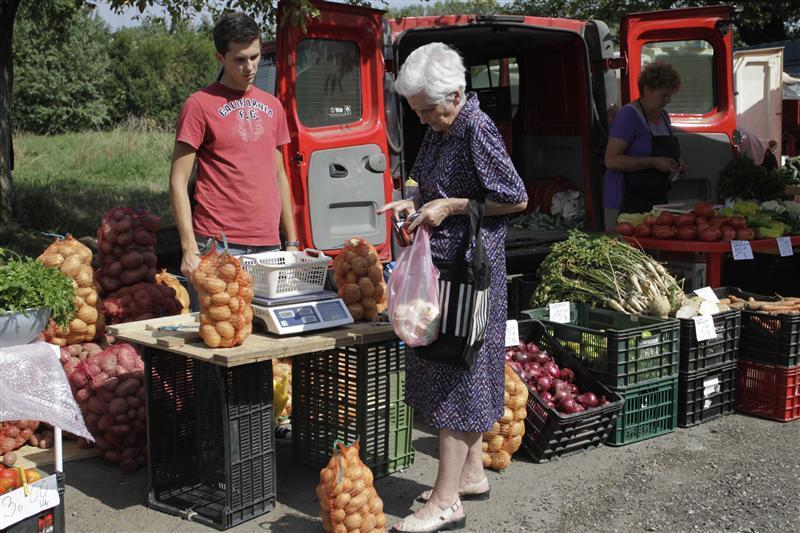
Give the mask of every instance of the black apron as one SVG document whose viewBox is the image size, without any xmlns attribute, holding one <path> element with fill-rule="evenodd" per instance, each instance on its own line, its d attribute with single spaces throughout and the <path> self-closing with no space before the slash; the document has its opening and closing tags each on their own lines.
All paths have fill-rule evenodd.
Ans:
<svg viewBox="0 0 800 533">
<path fill-rule="evenodd" d="M 641 170 L 623 173 L 623 191 L 620 212 L 625 213 L 643 213 L 652 210 L 654 205 L 667 203 L 667 195 L 669 187 L 669 172 L 663 172 L 655 168 L 650 168 Z M 678 139 L 674 137 L 667 116 L 662 117 L 670 135 L 654 135 L 640 101 L 638 102 L 651 135 L 651 148 L 650 157 L 668 157 L 678 161 L 681 157 Z"/>
</svg>

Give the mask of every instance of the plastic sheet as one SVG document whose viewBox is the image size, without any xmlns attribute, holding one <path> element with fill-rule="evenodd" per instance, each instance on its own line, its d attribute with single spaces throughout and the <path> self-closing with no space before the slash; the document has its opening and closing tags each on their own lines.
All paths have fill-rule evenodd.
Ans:
<svg viewBox="0 0 800 533">
<path fill-rule="evenodd" d="M 0 359 L 3 363 L 4 370 L 0 374 L 0 420 L 5 421 L 23 419 L 30 419 L 43 421 L 91 441 L 94 440 L 84 423 L 79 407 L 74 399 L 66 376 L 59 360 L 60 351 L 58 346 L 38 341 L 30 344 L 0 348 Z"/>
</svg>

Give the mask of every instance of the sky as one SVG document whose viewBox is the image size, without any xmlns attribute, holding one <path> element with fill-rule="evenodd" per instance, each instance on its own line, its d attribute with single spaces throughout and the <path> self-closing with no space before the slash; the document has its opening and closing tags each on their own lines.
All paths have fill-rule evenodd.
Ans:
<svg viewBox="0 0 800 533">
<path fill-rule="evenodd" d="M 139 13 L 138 9 L 132 7 L 127 9 L 120 14 L 115 13 L 105 2 L 97 2 L 96 12 L 110 25 L 113 31 L 122 27 L 137 26 L 141 22 L 135 18 Z M 403 7 L 420 3 L 419 0 L 388 0 L 389 7 Z M 144 14 L 159 15 L 165 12 L 158 8 L 149 8 Z M 375 2 L 376 8 L 385 9 L 388 7 L 379 2 Z"/>
</svg>

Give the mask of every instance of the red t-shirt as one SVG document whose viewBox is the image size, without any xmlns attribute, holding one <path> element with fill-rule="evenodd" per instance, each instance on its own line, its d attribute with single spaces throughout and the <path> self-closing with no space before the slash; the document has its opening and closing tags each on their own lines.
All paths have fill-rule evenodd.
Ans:
<svg viewBox="0 0 800 533">
<path fill-rule="evenodd" d="M 234 90 L 217 82 L 189 96 L 183 107 L 178 121 L 176 140 L 188 144 L 197 150 L 198 162 L 195 195 L 196 205 L 193 215 L 193 227 L 196 234 L 215 238 L 223 232 L 231 243 L 255 246 L 276 245 L 280 243 L 279 232 L 281 205 L 275 166 L 275 149 L 290 141 L 284 108 L 273 95 L 252 86 L 244 92 Z"/>
</svg>

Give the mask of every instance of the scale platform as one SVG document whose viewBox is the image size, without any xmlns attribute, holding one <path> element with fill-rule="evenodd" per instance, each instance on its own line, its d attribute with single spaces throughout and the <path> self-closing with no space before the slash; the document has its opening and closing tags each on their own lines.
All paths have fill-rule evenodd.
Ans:
<svg viewBox="0 0 800 533">
<path fill-rule="evenodd" d="M 345 325 L 353 323 L 353 319 L 342 299 L 335 293 L 328 291 L 322 291 L 317 293 L 274 299 L 269 299 L 258 297 L 254 297 L 252 304 L 254 319 L 261 321 L 269 332 L 277 335 L 290 335 Z"/>
</svg>

